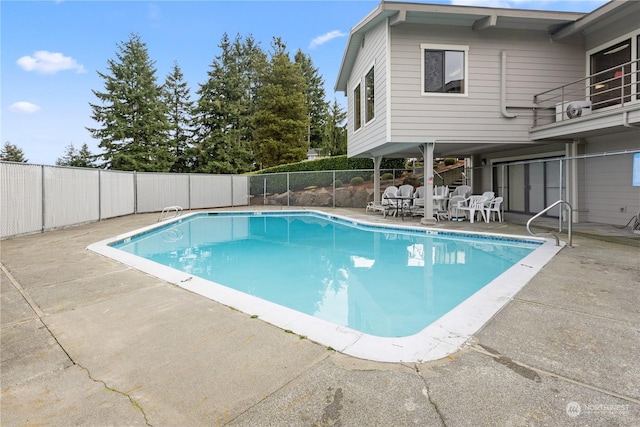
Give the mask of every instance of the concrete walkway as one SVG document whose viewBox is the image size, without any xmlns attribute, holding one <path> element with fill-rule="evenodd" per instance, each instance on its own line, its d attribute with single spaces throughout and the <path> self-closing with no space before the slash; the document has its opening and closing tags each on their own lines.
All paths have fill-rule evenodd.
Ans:
<svg viewBox="0 0 640 427">
<path fill-rule="evenodd" d="M 143 214 L 6 240 L 1 242 L 1 425 L 182 426 L 640 426 L 640 252 L 633 233 L 621 231 L 620 241 L 613 242 L 576 230 L 572 248 L 564 248 L 537 276 L 460 351 L 443 360 L 423 364 L 377 363 L 346 356 L 222 305 L 163 282 L 86 250 L 88 244 L 156 222 L 158 214 Z M 440 223 L 437 227 L 528 234 L 516 218 L 511 223 Z M 336 213 L 380 221 L 382 216 L 335 209 Z"/>
</svg>

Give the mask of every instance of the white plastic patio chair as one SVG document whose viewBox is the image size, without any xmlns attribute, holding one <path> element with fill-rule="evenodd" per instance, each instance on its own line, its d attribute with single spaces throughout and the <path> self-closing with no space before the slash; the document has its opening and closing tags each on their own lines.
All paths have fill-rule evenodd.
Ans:
<svg viewBox="0 0 640 427">
<path fill-rule="evenodd" d="M 425 186 L 419 186 L 414 193 L 411 206 L 411 215 L 415 215 L 421 212 L 423 212 L 425 200 L 424 196 L 425 190 Z"/>
<path fill-rule="evenodd" d="M 403 204 L 401 206 L 403 213 L 405 208 L 406 209 L 410 210 L 413 196 L 414 192 L 414 187 L 409 184 L 403 184 L 398 189 L 398 197 L 407 198 L 404 200 L 397 200 Z"/>
<path fill-rule="evenodd" d="M 459 195 L 464 197 L 465 198 L 469 197 L 471 191 L 471 187 L 466 185 L 462 185 L 457 187 L 449 194 L 451 197 Z"/>
<path fill-rule="evenodd" d="M 457 219 L 465 215 L 459 211 L 459 207 L 465 206 L 465 197 L 461 195 L 454 195 L 449 199 L 448 208 L 448 215 L 450 220 L 459 220 Z"/>
<path fill-rule="evenodd" d="M 503 201 L 503 197 L 496 197 L 490 201 L 488 207 L 485 208 L 485 215 L 486 213 L 485 221 L 488 222 L 490 221 L 492 216 L 495 218 L 496 213 L 500 223 L 504 220 L 502 218 L 501 205 Z"/>
<path fill-rule="evenodd" d="M 485 222 L 487 222 L 485 212 L 487 199 L 485 196 L 477 195 L 473 195 L 466 199 L 465 200 L 465 206 L 458 206 L 456 210 L 467 212 L 471 223 L 474 223 L 475 218 L 478 213 L 480 214 Z"/>
<path fill-rule="evenodd" d="M 381 199 L 381 203 L 384 208 L 383 212 L 383 216 L 386 217 L 386 214 L 392 212 L 393 215 L 397 214 L 398 200 L 389 197 L 398 197 L 398 187 L 394 186 L 388 186 L 384 191 Z"/>
</svg>

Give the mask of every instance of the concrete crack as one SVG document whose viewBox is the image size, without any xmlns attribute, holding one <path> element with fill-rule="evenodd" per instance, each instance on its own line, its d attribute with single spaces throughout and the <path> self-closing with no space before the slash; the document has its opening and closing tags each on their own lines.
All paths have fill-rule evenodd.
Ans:
<svg viewBox="0 0 640 427">
<path fill-rule="evenodd" d="M 421 378 L 424 384 L 424 388 L 423 388 L 422 392 L 428 400 L 431 405 L 435 410 L 441 422 L 442 426 L 446 427 L 446 424 L 444 416 L 440 410 L 436 402 L 432 399 L 430 390 L 429 385 L 426 379 L 422 374 L 418 366 L 414 364 L 414 368 L 419 377 Z"/>
<path fill-rule="evenodd" d="M 77 363 L 75 363 L 76 366 L 82 369 L 86 372 L 89 379 L 94 382 L 101 384 L 105 389 L 110 391 L 121 395 L 127 398 L 134 407 L 138 409 L 141 413 L 144 419 L 146 425 L 150 427 L 154 427 L 149 422 L 146 414 L 144 410 L 130 395 L 126 393 L 108 386 L 103 380 L 97 379 L 92 376 L 89 370 L 85 367 Z"/>
<path fill-rule="evenodd" d="M 498 351 L 486 346 L 479 344 L 475 344 L 470 346 L 471 349 L 481 354 L 491 357 L 499 363 L 505 364 L 499 359 L 508 359 L 510 369 L 517 367 L 523 372 L 534 372 L 541 382 L 539 375 L 543 375 L 555 378 L 559 380 L 583 387 L 608 395 L 613 397 L 631 402 L 636 404 L 640 404 L 640 400 L 629 396 L 627 396 L 608 390 L 571 378 L 552 372 L 530 366 L 524 363 L 502 356 Z M 528 378 L 532 380 L 536 378 Z"/>
<path fill-rule="evenodd" d="M 5 274 L 9 280 L 20 293 L 37 317 L 39 321 L 55 341 L 57 345 L 65 354 L 74 367 L 76 366 L 84 370 L 92 381 L 102 384 L 104 388 L 108 390 L 124 396 L 130 401 L 133 406 L 139 409 L 143 416 L 146 425 L 152 427 L 149 423 L 146 414 L 144 410 L 132 397 L 125 393 L 110 387 L 103 381 L 93 378 L 88 369 L 82 366 L 75 361 L 64 347 L 44 320 L 45 314 L 29 294 L 10 273 L 1 262 L 0 264 L 0 268 Z"/>
</svg>

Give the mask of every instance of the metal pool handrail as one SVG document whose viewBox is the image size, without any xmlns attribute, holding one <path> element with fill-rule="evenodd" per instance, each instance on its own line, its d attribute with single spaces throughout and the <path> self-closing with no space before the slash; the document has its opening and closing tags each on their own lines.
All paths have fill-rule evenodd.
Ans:
<svg viewBox="0 0 640 427">
<path fill-rule="evenodd" d="M 180 206 L 170 206 L 163 208 L 163 209 L 159 216 L 158 221 L 159 222 L 163 220 L 175 218 L 183 214 L 183 208 Z M 174 216 L 170 217 L 166 216 L 165 215 L 172 211 L 175 211 Z"/>
<path fill-rule="evenodd" d="M 572 211 L 572 207 L 567 201 L 563 200 L 558 200 L 544 209 L 540 212 L 529 219 L 526 225 L 527 231 L 533 236 L 537 236 L 530 228 L 532 221 L 539 217 L 551 209 L 558 205 L 563 203 L 567 205 L 569 210 L 568 233 L 568 246 L 571 247 L 572 245 L 572 218 L 573 220 Z M 556 240 L 556 246 L 559 246 L 559 239 L 557 235 L 549 232 Z"/>
</svg>

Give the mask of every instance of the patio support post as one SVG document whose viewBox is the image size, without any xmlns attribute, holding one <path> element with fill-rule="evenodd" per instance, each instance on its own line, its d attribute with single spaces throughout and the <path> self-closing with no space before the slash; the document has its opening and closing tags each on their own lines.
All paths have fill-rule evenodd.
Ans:
<svg viewBox="0 0 640 427">
<path fill-rule="evenodd" d="M 578 201 L 578 177 L 577 164 L 578 146 L 582 140 L 578 139 L 574 139 L 572 143 L 567 144 L 566 153 L 566 157 L 571 160 L 567 161 L 566 200 L 574 207 L 571 220 L 574 224 L 579 222 L 579 213 L 577 207 L 579 206 Z"/>
<path fill-rule="evenodd" d="M 374 202 L 379 204 L 381 195 L 380 188 L 380 167 L 382 159 L 382 156 L 375 156 L 371 159 L 373 160 L 374 168 Z"/>
<path fill-rule="evenodd" d="M 433 210 L 434 204 L 433 197 L 434 193 L 433 184 L 433 161 L 434 157 L 433 155 L 435 142 L 429 142 L 421 145 L 419 150 L 423 153 L 424 167 L 424 185 L 425 189 L 424 212 L 424 216 L 421 220 L 421 223 L 425 225 L 434 225 L 436 221 L 433 216 Z"/>
</svg>

